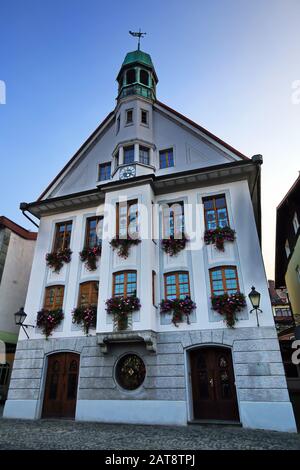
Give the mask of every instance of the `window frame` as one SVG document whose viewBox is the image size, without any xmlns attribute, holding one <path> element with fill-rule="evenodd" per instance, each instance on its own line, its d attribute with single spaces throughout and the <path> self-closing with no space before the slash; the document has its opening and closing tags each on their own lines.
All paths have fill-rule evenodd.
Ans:
<svg viewBox="0 0 300 470">
<path fill-rule="evenodd" d="M 95 215 L 96 216 L 91 216 L 86 218 L 85 229 L 84 248 L 93 248 L 100 245 L 102 241 L 102 239 L 100 240 L 97 234 L 97 233 L 96 234 L 97 240 L 97 244 L 93 246 L 90 246 L 89 241 L 90 235 L 89 222 L 96 220 L 96 232 L 97 232 L 97 226 L 101 219 L 102 221 L 104 217 Z"/>
<path fill-rule="evenodd" d="M 131 125 L 134 123 L 133 117 L 133 113 L 134 109 L 133 108 L 129 108 L 125 110 L 125 117 L 126 115 L 125 124 L 126 126 Z M 128 120 L 128 117 L 131 112 L 131 120 Z"/>
<path fill-rule="evenodd" d="M 135 150 L 134 145 L 128 145 L 123 147 L 123 164 L 126 165 L 130 165 L 134 163 L 135 161 Z M 132 149 L 133 151 L 133 160 L 128 162 L 125 161 L 125 156 L 127 148 L 128 149 Z"/>
<path fill-rule="evenodd" d="M 176 217 L 182 217 L 181 236 L 183 236 L 185 232 L 185 219 L 184 202 L 183 200 L 181 201 L 177 201 L 167 202 L 163 204 L 162 211 L 162 231 L 163 239 L 165 239 L 171 236 L 175 236 L 175 234 L 179 234 L 179 230 L 177 233 L 175 230 L 177 223 L 175 223 L 176 219 Z M 168 232 L 166 229 L 165 220 L 166 218 L 164 214 L 165 207 L 163 206 L 168 206 L 169 208 L 169 215 L 168 219 L 169 223 Z M 175 211 L 170 209 L 175 205 L 178 205 L 182 207 L 182 210 L 180 216 L 179 214 L 175 214 Z M 171 230 L 171 225 L 170 220 L 173 219 L 173 226 L 174 232 L 172 235 Z"/>
<path fill-rule="evenodd" d="M 126 203 L 120 203 L 118 201 L 116 204 L 116 236 L 120 237 L 120 204 L 125 205 L 126 204 L 126 231 L 126 235 L 127 239 L 130 236 L 128 232 L 129 228 L 130 220 L 130 207 L 136 204 L 137 205 L 136 218 L 136 229 L 137 227 L 136 233 L 140 232 L 139 231 L 138 222 L 139 224 L 139 222 L 138 199 L 132 199 L 134 200 L 126 201 Z"/>
<path fill-rule="evenodd" d="M 180 283 L 179 280 L 179 275 L 182 274 L 187 274 L 188 278 L 188 284 L 187 282 L 188 288 L 188 294 L 186 294 L 186 296 L 191 297 L 190 280 L 189 271 L 181 270 L 177 271 L 175 271 L 164 273 L 164 293 L 165 299 L 168 299 L 167 288 L 167 286 L 172 284 L 167 284 L 167 280 L 168 276 L 172 276 L 175 275 L 176 296 L 176 298 L 180 298 L 180 287 L 179 289 L 180 284 L 187 284 L 185 283 Z"/>
<path fill-rule="evenodd" d="M 150 148 L 142 145 L 139 145 L 139 163 L 150 166 Z M 141 157 L 140 153 L 141 149 L 143 151 L 147 151 L 148 155 L 148 162 L 146 163 L 143 161 L 141 161 Z"/>
<path fill-rule="evenodd" d="M 227 289 L 226 284 L 225 269 L 233 269 L 235 272 L 235 279 L 237 283 L 237 288 L 236 292 L 240 293 L 240 287 L 238 273 L 237 267 L 233 265 L 221 265 L 223 266 L 218 266 L 209 269 L 210 284 L 211 296 L 215 296 L 222 295 L 228 293 L 228 290 L 234 290 L 232 289 Z M 221 270 L 222 274 L 222 287 L 223 294 L 216 294 L 214 293 L 213 284 L 212 273 L 215 271 L 219 271 L 217 270 Z"/>
<path fill-rule="evenodd" d="M 135 284 L 136 284 L 135 296 L 137 296 L 137 270 L 121 270 L 123 271 L 118 271 L 113 273 L 112 292 L 112 297 L 115 298 L 122 297 L 127 298 L 128 294 L 127 290 L 128 284 L 134 284 L 132 283 L 128 283 L 128 274 L 135 274 L 136 278 Z M 116 284 L 116 276 L 121 274 L 125 275 L 124 276 L 124 281 L 123 285 L 124 285 L 123 295 L 116 295 L 115 290 L 116 285 L 117 285 L 121 283 Z M 133 296 L 132 293 L 129 297 Z"/>
<path fill-rule="evenodd" d="M 61 284 L 57 284 L 45 287 L 44 297 L 43 308 L 46 310 L 50 311 L 58 309 L 63 309 L 64 298 L 65 292 L 65 285 Z M 47 294 L 51 289 L 55 289 L 53 306 L 50 307 L 52 308 L 48 308 L 47 299 Z M 57 290 L 58 288 L 62 288 L 61 303 L 57 303 Z"/>
<path fill-rule="evenodd" d="M 68 221 L 61 222 L 57 222 L 55 225 L 54 235 L 53 246 L 53 252 L 57 252 L 57 251 L 70 248 L 71 242 L 72 231 L 73 225 L 73 221 L 71 220 L 66 220 Z M 59 237 L 60 229 L 61 226 L 65 226 L 64 232 L 62 237 Z M 70 231 L 66 230 L 68 225 L 72 225 Z M 70 239 L 69 240 L 67 244 L 65 243 L 66 239 Z M 59 243 L 62 238 L 62 244 Z M 67 237 L 67 234 L 69 234 L 69 237 Z"/>
<path fill-rule="evenodd" d="M 226 195 L 226 194 L 221 193 L 223 194 L 217 194 L 215 195 L 202 197 L 202 199 L 204 214 L 205 229 L 208 230 L 215 230 L 213 229 L 209 229 L 208 224 L 208 222 L 206 216 L 207 212 L 213 210 L 215 215 L 216 227 L 220 227 L 219 223 L 219 219 L 218 210 L 221 209 L 225 208 L 226 210 L 227 221 L 228 225 L 226 226 L 230 227 L 230 222 L 228 209 Z M 219 198 L 224 198 L 225 202 L 225 205 L 221 207 L 217 208 L 216 205 L 216 199 L 221 199 Z M 213 202 L 213 209 L 207 209 L 206 210 L 204 202 L 208 200 L 212 200 Z"/>
<path fill-rule="evenodd" d="M 97 307 L 98 303 L 99 291 L 99 281 L 97 280 L 88 280 L 90 281 L 85 281 L 80 283 L 79 286 L 78 297 L 77 306 L 80 307 L 84 307 L 89 305 Z M 90 287 L 89 288 L 88 297 L 88 302 L 84 303 L 80 302 L 80 300 L 82 293 L 82 288 L 86 286 Z M 92 298 L 93 294 L 92 289 L 93 284 L 97 284 L 98 287 L 97 292 L 97 302 L 92 302 Z"/>
<path fill-rule="evenodd" d="M 159 167 L 160 169 L 164 169 L 171 168 L 175 166 L 174 153 L 174 149 L 175 148 L 171 147 L 159 151 Z M 162 166 L 161 163 L 161 156 L 166 153 L 171 151 L 172 153 L 172 165 L 169 164 L 169 156 L 167 157 L 166 162 L 167 162 L 166 166 Z"/>
<path fill-rule="evenodd" d="M 297 234 L 300 226 L 297 212 L 294 212 L 293 219 L 292 221 L 295 234 Z"/>
<path fill-rule="evenodd" d="M 145 109 L 141 108 L 140 111 L 141 112 L 140 117 L 140 124 L 144 126 L 149 126 L 149 111 Z M 143 113 L 145 113 L 146 118 L 146 122 L 143 122 Z"/>
<path fill-rule="evenodd" d="M 98 164 L 98 180 L 99 182 L 103 181 L 107 181 L 111 179 L 111 170 L 112 170 L 111 166 L 111 162 L 109 161 L 107 162 L 105 162 Z M 109 178 L 104 177 L 106 178 L 101 179 L 101 169 L 104 168 L 104 169 L 106 168 L 109 167 Z M 105 170 L 105 177 L 107 172 Z"/>
</svg>

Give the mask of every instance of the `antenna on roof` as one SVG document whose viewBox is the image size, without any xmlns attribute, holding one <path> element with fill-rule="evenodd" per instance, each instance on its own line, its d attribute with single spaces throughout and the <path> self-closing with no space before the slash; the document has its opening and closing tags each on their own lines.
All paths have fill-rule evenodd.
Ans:
<svg viewBox="0 0 300 470">
<path fill-rule="evenodd" d="M 147 33 L 145 32 L 141 32 L 141 28 L 140 27 L 138 32 L 130 31 L 129 30 L 129 34 L 133 36 L 134 37 L 138 37 L 138 50 L 140 50 L 140 39 L 144 37 Z"/>
</svg>

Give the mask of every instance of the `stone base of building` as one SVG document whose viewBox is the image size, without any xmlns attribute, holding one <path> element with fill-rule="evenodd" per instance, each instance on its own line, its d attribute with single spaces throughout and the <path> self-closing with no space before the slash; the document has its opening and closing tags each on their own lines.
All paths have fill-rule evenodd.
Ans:
<svg viewBox="0 0 300 470">
<path fill-rule="evenodd" d="M 96 421 L 110 423 L 152 424 L 171 425 L 184 425 L 194 420 L 194 411 L 190 369 L 190 352 L 200 347 L 231 348 L 238 409 L 239 421 L 244 427 L 295 432 L 296 426 L 292 408 L 289 398 L 276 332 L 274 327 L 240 328 L 191 331 L 176 331 L 157 334 L 157 352 L 149 351 L 143 343 L 126 343 L 109 345 L 106 353 L 101 352 L 96 336 L 72 338 L 57 338 L 20 341 L 17 349 L 8 398 L 4 411 L 4 418 L 39 419 L 42 415 L 44 393 L 47 370 L 47 362 L 49 355 L 65 351 L 80 354 L 80 366 L 75 419 L 82 421 Z M 144 382 L 137 390 L 129 391 L 122 389 L 115 379 L 115 367 L 117 360 L 126 353 L 135 353 L 143 359 L 146 367 L 146 376 Z"/>
</svg>

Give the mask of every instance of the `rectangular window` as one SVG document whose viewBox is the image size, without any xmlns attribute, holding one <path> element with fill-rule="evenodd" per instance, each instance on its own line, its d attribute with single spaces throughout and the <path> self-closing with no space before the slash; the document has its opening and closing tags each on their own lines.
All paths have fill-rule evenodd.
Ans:
<svg viewBox="0 0 300 470">
<path fill-rule="evenodd" d="M 229 226 L 229 222 L 225 195 L 219 195 L 215 196 L 203 198 L 204 211 L 206 230 L 213 230 L 219 227 L 221 228 Z"/>
<path fill-rule="evenodd" d="M 124 164 L 129 164 L 134 162 L 134 146 L 124 147 Z"/>
<path fill-rule="evenodd" d="M 184 204 L 181 200 L 180 202 L 176 202 L 163 205 L 163 210 L 162 208 L 163 216 L 163 238 L 167 239 L 168 238 L 173 237 L 177 238 L 181 238 L 184 233 Z"/>
<path fill-rule="evenodd" d="M 152 274 L 152 303 L 154 307 L 156 304 L 156 273 L 153 269 Z"/>
<path fill-rule="evenodd" d="M 93 306 L 97 306 L 98 302 L 99 282 L 97 281 L 88 281 L 90 282 L 85 282 L 80 284 L 79 294 L 78 305 L 80 307 L 84 307 L 89 305 Z"/>
<path fill-rule="evenodd" d="M 188 272 L 175 272 L 169 273 L 164 275 L 165 281 L 165 298 L 171 300 L 176 298 L 185 299 L 186 296 L 190 297 L 189 274 Z"/>
<path fill-rule="evenodd" d="M 45 293 L 44 308 L 47 310 L 51 310 L 62 309 L 63 304 L 64 292 L 64 286 L 60 285 L 56 285 L 54 286 L 50 286 L 45 289 Z"/>
<path fill-rule="evenodd" d="M 137 288 L 137 276 L 136 271 L 126 271 L 113 274 L 113 297 L 123 297 L 136 296 Z"/>
<path fill-rule="evenodd" d="M 298 231 L 300 225 L 299 224 L 297 213 L 295 213 L 293 219 L 293 225 L 295 233 L 296 235 Z"/>
<path fill-rule="evenodd" d="M 98 180 L 101 181 L 109 180 L 111 177 L 111 162 L 105 162 L 107 163 L 99 164 L 99 171 Z"/>
<path fill-rule="evenodd" d="M 72 227 L 72 221 L 68 221 L 66 222 L 58 223 L 56 224 L 55 233 L 55 237 L 53 251 L 57 252 L 57 251 L 69 248 L 70 246 L 71 235 Z"/>
<path fill-rule="evenodd" d="M 150 155 L 149 148 L 144 147 L 140 146 L 139 147 L 139 162 L 145 164 L 145 165 L 149 165 L 150 163 Z"/>
<path fill-rule="evenodd" d="M 230 295 L 240 291 L 239 290 L 239 286 L 236 267 L 232 266 L 226 266 L 220 267 L 210 269 L 210 275 L 211 291 L 212 295 L 216 296 L 218 295 L 222 295 L 226 293 Z"/>
<path fill-rule="evenodd" d="M 132 109 L 128 109 L 127 111 L 126 109 L 126 124 L 132 124 L 133 122 L 133 111 Z"/>
<path fill-rule="evenodd" d="M 142 109 L 141 112 L 141 123 L 145 125 L 148 125 L 149 120 L 148 118 L 149 114 L 148 111 Z"/>
<path fill-rule="evenodd" d="M 117 234 L 120 238 L 124 238 L 136 236 L 138 229 L 138 200 L 133 200 L 127 202 L 117 203 L 117 208 L 116 212 L 117 220 L 116 219 Z"/>
<path fill-rule="evenodd" d="M 166 149 L 168 150 L 163 150 L 159 152 L 160 168 L 162 169 L 172 167 L 174 166 L 174 164 L 173 149 Z"/>
<path fill-rule="evenodd" d="M 291 317 L 291 312 L 289 308 L 275 308 L 275 317 Z"/>
<path fill-rule="evenodd" d="M 87 219 L 86 224 L 85 248 L 92 248 L 101 244 L 102 239 L 103 225 L 103 217 L 94 216 L 96 217 L 91 217 Z"/>
</svg>

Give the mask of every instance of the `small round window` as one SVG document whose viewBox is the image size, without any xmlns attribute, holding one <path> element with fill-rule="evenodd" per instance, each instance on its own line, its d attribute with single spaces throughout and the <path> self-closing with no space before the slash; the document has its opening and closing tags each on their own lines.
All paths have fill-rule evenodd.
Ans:
<svg viewBox="0 0 300 470">
<path fill-rule="evenodd" d="M 116 379 L 119 385 L 126 390 L 134 390 L 141 386 L 144 381 L 146 372 L 145 365 L 142 359 L 138 356 L 134 354 L 128 354 L 122 357 L 121 357 L 116 366 Z"/>
</svg>

